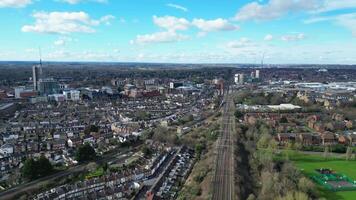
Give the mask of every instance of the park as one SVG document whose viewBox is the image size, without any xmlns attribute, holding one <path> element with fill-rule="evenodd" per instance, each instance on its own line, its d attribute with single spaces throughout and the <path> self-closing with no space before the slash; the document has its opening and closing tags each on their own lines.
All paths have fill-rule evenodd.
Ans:
<svg viewBox="0 0 356 200">
<path fill-rule="evenodd" d="M 343 155 L 339 155 L 335 156 L 333 155 L 326 157 L 322 154 L 306 154 L 301 152 L 291 151 L 293 152 L 288 152 L 289 158 L 303 174 L 312 179 L 317 186 L 320 196 L 331 200 L 351 200 L 355 199 L 356 195 L 356 190 L 355 185 L 353 181 L 356 180 L 356 160 L 346 160 Z M 324 181 L 324 184 L 321 183 Z"/>
</svg>

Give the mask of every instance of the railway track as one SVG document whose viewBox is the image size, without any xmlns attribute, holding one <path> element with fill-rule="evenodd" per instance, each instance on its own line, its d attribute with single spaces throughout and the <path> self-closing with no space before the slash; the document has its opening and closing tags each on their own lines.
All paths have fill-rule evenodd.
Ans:
<svg viewBox="0 0 356 200">
<path fill-rule="evenodd" d="M 221 133 L 217 142 L 216 150 L 217 152 L 217 156 L 215 166 L 215 171 L 213 179 L 213 187 L 212 200 L 235 200 L 234 179 L 234 139 L 233 135 L 235 131 L 234 106 L 233 100 L 228 91 L 225 97 L 225 103 L 223 107 Z"/>
</svg>

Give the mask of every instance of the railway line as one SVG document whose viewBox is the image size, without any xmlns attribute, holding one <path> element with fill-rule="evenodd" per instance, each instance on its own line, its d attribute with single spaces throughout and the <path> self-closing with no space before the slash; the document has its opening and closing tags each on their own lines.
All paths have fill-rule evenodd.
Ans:
<svg viewBox="0 0 356 200">
<path fill-rule="evenodd" d="M 235 132 L 234 106 L 233 100 L 230 94 L 230 91 L 228 91 L 224 98 L 224 102 L 222 114 L 222 120 L 221 133 L 218 139 L 216 148 L 217 154 L 215 166 L 215 172 L 213 178 L 213 187 L 212 200 L 234 200 L 236 196 L 235 197 L 234 172 L 234 139 L 233 135 Z"/>
</svg>

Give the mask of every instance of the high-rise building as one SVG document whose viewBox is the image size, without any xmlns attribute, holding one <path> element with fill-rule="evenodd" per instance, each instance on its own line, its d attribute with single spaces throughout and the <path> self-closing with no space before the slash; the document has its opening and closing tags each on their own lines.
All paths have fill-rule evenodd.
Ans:
<svg viewBox="0 0 356 200">
<path fill-rule="evenodd" d="M 244 84 L 245 80 L 244 79 L 244 74 L 239 74 L 239 82 L 240 84 Z"/>
<path fill-rule="evenodd" d="M 256 70 L 255 74 L 255 78 L 259 79 L 260 77 L 260 70 Z"/>
<path fill-rule="evenodd" d="M 49 95 L 58 93 L 60 89 L 59 86 L 58 82 L 56 81 L 52 78 L 47 78 L 49 79 L 40 79 L 38 82 L 38 87 L 41 95 Z"/>
<path fill-rule="evenodd" d="M 33 80 L 34 91 L 38 91 L 40 90 L 39 86 L 39 82 L 41 78 L 42 74 L 42 66 L 40 65 L 35 65 L 32 67 L 33 77 L 32 76 Z"/>
<path fill-rule="evenodd" d="M 239 74 L 235 74 L 234 77 L 234 83 L 237 84 L 239 83 Z"/>
<path fill-rule="evenodd" d="M 240 74 L 235 74 L 234 76 L 234 80 L 235 84 L 243 84 L 245 80 L 244 79 L 244 74 L 242 73 Z"/>
<path fill-rule="evenodd" d="M 252 71 L 250 75 L 250 76 L 252 79 L 257 78 L 255 76 L 255 72 Z"/>
</svg>

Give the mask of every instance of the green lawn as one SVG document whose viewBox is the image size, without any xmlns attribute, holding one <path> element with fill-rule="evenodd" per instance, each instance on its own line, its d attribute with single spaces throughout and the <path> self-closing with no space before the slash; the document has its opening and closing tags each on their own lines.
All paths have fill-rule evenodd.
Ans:
<svg viewBox="0 0 356 200">
<path fill-rule="evenodd" d="M 313 174 L 316 174 L 315 169 L 322 168 L 328 168 L 334 170 L 338 173 L 341 173 L 346 175 L 352 179 L 356 180 L 356 161 L 347 161 L 341 158 L 328 158 L 326 161 L 323 156 L 317 155 L 307 155 L 294 152 L 289 153 L 289 157 L 296 165 L 302 172 L 309 176 Z M 320 186 L 319 187 L 321 194 L 321 196 L 331 200 L 356 200 L 356 191 L 348 191 L 336 192 L 328 191 Z"/>
<path fill-rule="evenodd" d="M 99 168 L 85 176 L 86 179 L 89 179 L 102 176 L 104 173 L 104 171 L 102 167 Z"/>
</svg>

